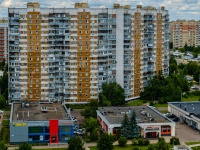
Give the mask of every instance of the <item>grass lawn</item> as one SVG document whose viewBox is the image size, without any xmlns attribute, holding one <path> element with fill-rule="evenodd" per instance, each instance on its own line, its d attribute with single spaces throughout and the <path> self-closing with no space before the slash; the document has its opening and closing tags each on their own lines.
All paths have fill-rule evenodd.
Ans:
<svg viewBox="0 0 200 150">
<path fill-rule="evenodd" d="M 126 103 L 124 106 L 140 106 L 144 104 L 150 102 L 147 100 L 142 100 L 138 99 L 140 100 L 134 100 Z"/>
<path fill-rule="evenodd" d="M 192 147 L 192 150 L 200 150 L 200 146 L 196 146 L 198 147 Z"/>
<path fill-rule="evenodd" d="M 147 146 L 139 146 L 127 145 L 123 147 L 122 147 L 115 145 L 114 148 L 114 150 L 133 150 L 133 148 L 140 148 L 140 150 L 145 150 L 149 147 Z M 94 147 L 90 147 L 89 146 L 90 150 L 97 150 L 96 146 L 92 146 Z"/>
<path fill-rule="evenodd" d="M 200 142 L 185 142 L 186 145 L 191 145 L 200 144 Z"/>
<path fill-rule="evenodd" d="M 154 104 L 154 107 L 168 107 L 168 104 L 161 104 L 158 103 Z"/>
<path fill-rule="evenodd" d="M 188 98 L 183 97 L 182 100 L 183 101 L 199 101 L 200 96 L 188 96 Z"/>
<path fill-rule="evenodd" d="M 160 112 L 164 114 L 168 113 L 168 110 L 161 110 Z"/>
</svg>

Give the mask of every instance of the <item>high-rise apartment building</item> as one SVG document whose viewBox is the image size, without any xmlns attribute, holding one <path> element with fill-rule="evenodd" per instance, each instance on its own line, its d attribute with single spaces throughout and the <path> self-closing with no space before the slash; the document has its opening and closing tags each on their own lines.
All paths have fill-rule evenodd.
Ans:
<svg viewBox="0 0 200 150">
<path fill-rule="evenodd" d="M 8 19 L 6 18 L 0 18 L 0 61 L 4 60 L 4 58 L 7 62 L 8 54 Z"/>
<path fill-rule="evenodd" d="M 149 79 L 157 72 L 161 70 L 165 76 L 168 76 L 168 62 L 169 58 L 168 54 L 169 44 L 169 18 L 168 11 L 163 7 L 157 9 L 153 7 L 143 7 L 139 4 L 137 8 L 131 9 L 129 5 L 123 6 L 115 3 L 113 8 L 88 8 L 87 3 L 76 3 L 74 8 L 40 8 L 39 3 L 28 3 L 26 8 L 9 8 L 9 81 L 9 96 L 11 101 L 28 100 L 41 100 L 45 101 L 62 100 L 68 103 L 84 103 L 88 102 L 92 99 L 98 99 L 98 94 L 101 90 L 102 84 L 115 81 L 123 87 L 125 91 L 126 100 L 137 98 L 140 96 L 140 92 L 147 84 Z"/>
<path fill-rule="evenodd" d="M 173 42 L 173 47 L 176 48 L 183 48 L 185 45 L 186 44 L 189 46 L 200 46 L 200 21 L 191 20 L 185 21 L 187 20 L 179 20 L 175 21 L 172 21 L 170 24 L 170 41 Z"/>
</svg>

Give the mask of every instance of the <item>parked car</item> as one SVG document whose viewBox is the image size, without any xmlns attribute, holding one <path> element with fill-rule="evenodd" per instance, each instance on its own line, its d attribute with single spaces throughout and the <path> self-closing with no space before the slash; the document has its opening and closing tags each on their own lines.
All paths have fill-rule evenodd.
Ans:
<svg viewBox="0 0 200 150">
<path fill-rule="evenodd" d="M 76 117 L 72 116 L 71 116 L 73 121 L 76 122 L 77 121 Z"/>
<path fill-rule="evenodd" d="M 3 114 L 3 110 L 0 110 L 0 114 Z"/>
<path fill-rule="evenodd" d="M 180 120 L 178 119 L 180 118 L 176 117 L 172 119 L 172 121 L 177 122 Z"/>
<path fill-rule="evenodd" d="M 85 128 L 81 128 L 83 129 L 79 129 L 77 132 L 78 135 L 82 135 L 86 133 L 86 132 Z"/>
</svg>

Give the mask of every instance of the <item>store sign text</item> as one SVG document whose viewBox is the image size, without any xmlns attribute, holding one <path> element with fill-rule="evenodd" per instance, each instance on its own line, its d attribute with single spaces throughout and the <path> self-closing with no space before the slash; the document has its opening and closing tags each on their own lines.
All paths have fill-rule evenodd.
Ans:
<svg viewBox="0 0 200 150">
<path fill-rule="evenodd" d="M 22 126 L 27 126 L 27 124 L 22 122 L 23 123 L 13 123 L 13 126 L 21 127 Z"/>
</svg>

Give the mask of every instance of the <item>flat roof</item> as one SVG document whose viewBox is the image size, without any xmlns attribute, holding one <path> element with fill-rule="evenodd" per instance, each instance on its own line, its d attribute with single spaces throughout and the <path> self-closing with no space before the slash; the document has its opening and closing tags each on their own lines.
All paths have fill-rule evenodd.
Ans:
<svg viewBox="0 0 200 150">
<path fill-rule="evenodd" d="M 195 116 L 199 118 L 200 118 L 200 102 L 170 102 L 168 103 L 184 111 L 194 115 Z"/>
<path fill-rule="evenodd" d="M 22 107 L 22 104 L 20 103 L 13 103 L 13 108 L 11 112 L 12 112 L 12 121 L 22 121 L 20 120 L 27 121 L 47 121 L 51 119 L 66 120 L 71 120 L 67 115 L 67 113 L 62 105 L 63 104 L 57 103 L 47 103 L 31 102 L 29 107 Z"/>
<path fill-rule="evenodd" d="M 138 123 L 159 123 L 174 122 L 164 116 L 158 111 L 154 108 L 150 106 L 132 106 L 130 107 L 99 107 L 98 110 L 109 122 L 109 123 L 114 124 L 121 124 L 121 123 L 124 118 L 124 116 L 125 112 L 129 112 L 129 110 L 134 111 L 136 111 L 135 112 L 137 119 L 136 119 Z M 130 118 L 130 114 L 126 114 L 129 116 Z"/>
</svg>

